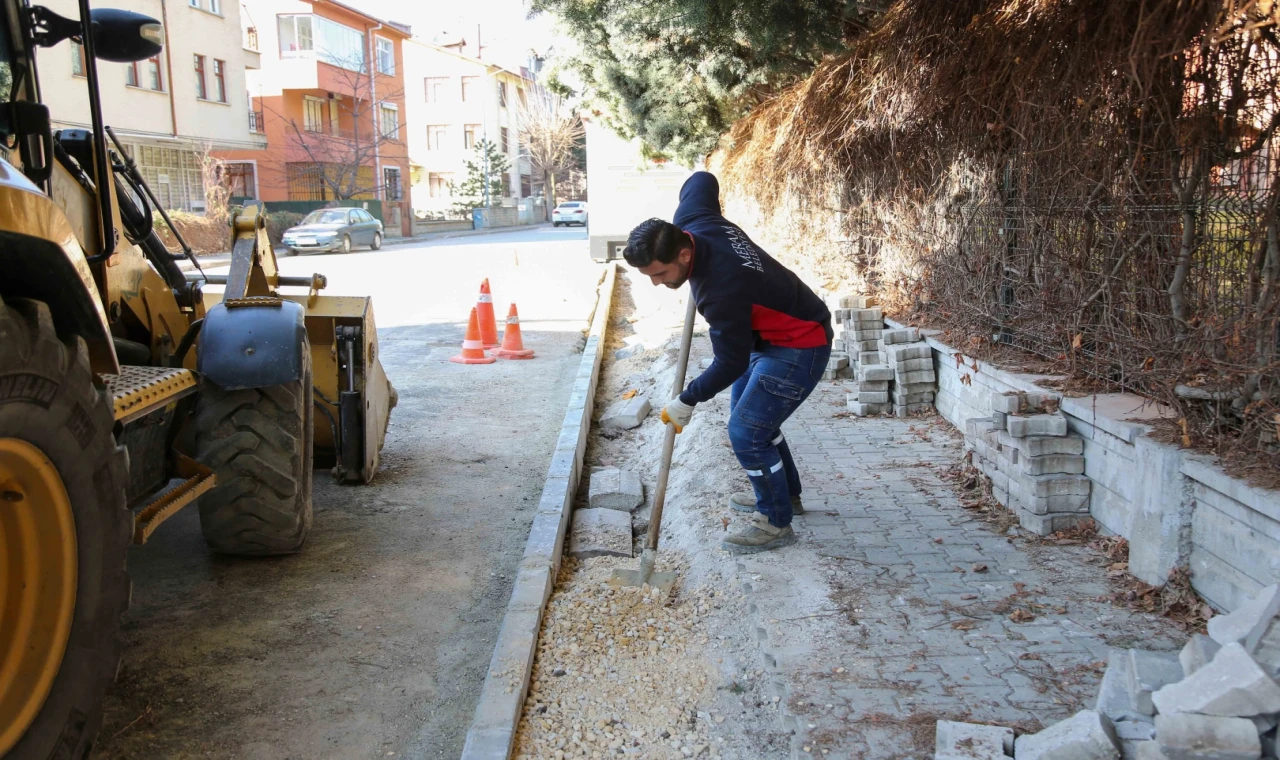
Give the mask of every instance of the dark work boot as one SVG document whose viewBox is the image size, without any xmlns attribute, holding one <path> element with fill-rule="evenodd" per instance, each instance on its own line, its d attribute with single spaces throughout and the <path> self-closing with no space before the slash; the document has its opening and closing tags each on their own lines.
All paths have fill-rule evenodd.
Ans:
<svg viewBox="0 0 1280 760">
<path fill-rule="evenodd" d="M 779 528 L 771 525 L 765 516 L 757 513 L 745 529 L 723 538 L 721 547 L 733 554 L 757 553 L 787 546 L 793 544 L 798 539 L 790 526 Z"/>
</svg>

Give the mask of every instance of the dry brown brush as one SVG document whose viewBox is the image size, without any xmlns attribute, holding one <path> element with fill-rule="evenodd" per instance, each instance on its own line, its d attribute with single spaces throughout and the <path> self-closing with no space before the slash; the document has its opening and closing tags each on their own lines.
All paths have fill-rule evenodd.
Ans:
<svg viewBox="0 0 1280 760">
<path fill-rule="evenodd" d="M 798 256 L 814 260 L 833 282 L 878 291 L 893 312 L 947 329 L 969 350 L 1010 343 L 1113 386 L 1146 394 L 1181 410 L 1184 441 L 1246 447 L 1275 461 L 1280 422 L 1280 361 L 1277 357 L 1280 268 L 1280 139 L 1280 42 L 1272 0 L 898 0 L 846 54 L 825 61 L 811 77 L 774 97 L 737 124 L 716 158 L 727 188 Z"/>
</svg>

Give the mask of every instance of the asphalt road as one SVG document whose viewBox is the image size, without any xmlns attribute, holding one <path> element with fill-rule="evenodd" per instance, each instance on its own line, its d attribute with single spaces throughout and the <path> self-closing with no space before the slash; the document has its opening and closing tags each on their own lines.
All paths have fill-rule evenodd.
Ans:
<svg viewBox="0 0 1280 760">
<path fill-rule="evenodd" d="M 194 508 L 175 516 L 128 559 L 135 585 L 120 676 L 109 696 L 96 758 L 297 758 L 458 757 L 475 704 L 564 412 L 602 268 L 588 258 L 585 230 L 535 229 L 340 254 L 282 258 L 285 274 L 325 273 L 330 293 L 373 295 L 385 370 L 400 393 L 383 453 L 383 470 L 370 486 L 336 486 L 325 472 L 315 475 L 313 532 L 303 553 L 263 561 L 215 557 L 205 548 Z M 452 363 L 482 278 L 490 279 L 500 320 L 512 299 L 519 303 L 526 346 L 538 352 L 536 360 L 471 367 Z"/>
</svg>

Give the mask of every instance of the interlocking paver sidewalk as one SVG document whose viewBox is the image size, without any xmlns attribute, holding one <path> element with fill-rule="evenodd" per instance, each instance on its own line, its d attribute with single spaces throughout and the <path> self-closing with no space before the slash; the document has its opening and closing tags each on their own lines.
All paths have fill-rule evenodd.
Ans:
<svg viewBox="0 0 1280 760">
<path fill-rule="evenodd" d="M 740 580 L 747 591 L 762 656 L 779 694 L 783 723 L 794 730 L 793 756 L 880 758 L 932 757 L 934 724 L 937 718 L 997 724 L 1035 730 L 1093 704 L 1109 645 L 1174 650 L 1183 638 L 1168 621 L 1124 610 L 1097 598 L 1110 592 L 1103 567 L 1089 561 L 1095 551 L 1000 533 L 977 513 L 965 508 L 955 486 L 943 476 L 963 458 L 962 438 L 942 419 L 849 418 L 840 414 L 848 387 L 824 382 L 784 429 L 804 481 L 807 513 L 794 523 L 801 542 L 785 551 L 735 558 Z"/>
</svg>

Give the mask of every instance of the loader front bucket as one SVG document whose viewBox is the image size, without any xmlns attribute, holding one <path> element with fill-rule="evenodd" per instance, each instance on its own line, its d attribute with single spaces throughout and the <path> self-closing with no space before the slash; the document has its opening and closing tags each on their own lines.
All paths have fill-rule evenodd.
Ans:
<svg viewBox="0 0 1280 760">
<path fill-rule="evenodd" d="M 332 466 L 335 477 L 340 481 L 370 483 L 377 471 L 391 410 L 396 404 L 397 396 L 382 367 L 371 298 L 359 296 L 281 295 L 286 299 L 301 303 L 306 309 L 305 323 L 311 348 L 312 376 L 315 389 L 314 454 L 317 465 Z"/>
</svg>

